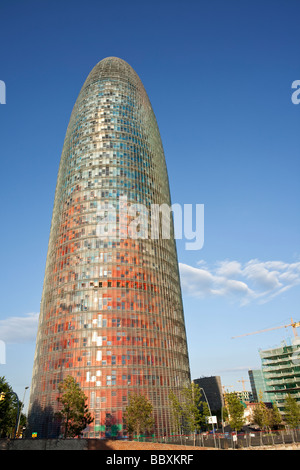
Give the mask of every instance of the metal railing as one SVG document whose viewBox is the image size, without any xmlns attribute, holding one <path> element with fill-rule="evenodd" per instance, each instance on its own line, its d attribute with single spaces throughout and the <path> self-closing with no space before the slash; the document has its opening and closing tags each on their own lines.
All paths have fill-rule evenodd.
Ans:
<svg viewBox="0 0 300 470">
<path fill-rule="evenodd" d="M 288 429 L 290 430 L 266 431 L 236 432 L 214 433 L 202 433 L 194 435 L 176 435 L 160 437 L 153 437 L 140 436 L 140 439 L 134 439 L 143 442 L 151 442 L 168 444 L 192 447 L 206 447 L 224 450 L 229 449 L 239 449 L 253 447 L 258 447 L 293 444 L 300 443 L 300 429 Z"/>
</svg>

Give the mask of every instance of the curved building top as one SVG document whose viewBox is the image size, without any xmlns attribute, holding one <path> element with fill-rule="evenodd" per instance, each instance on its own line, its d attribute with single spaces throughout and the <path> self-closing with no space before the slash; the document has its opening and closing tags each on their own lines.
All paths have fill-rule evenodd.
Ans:
<svg viewBox="0 0 300 470">
<path fill-rule="evenodd" d="M 89 74 L 82 88 L 83 91 L 86 87 L 99 80 L 104 79 L 120 80 L 139 88 L 143 92 L 147 97 L 147 95 L 141 80 L 138 75 L 135 71 L 127 62 L 122 59 L 115 57 L 107 57 L 96 64 Z"/>
</svg>

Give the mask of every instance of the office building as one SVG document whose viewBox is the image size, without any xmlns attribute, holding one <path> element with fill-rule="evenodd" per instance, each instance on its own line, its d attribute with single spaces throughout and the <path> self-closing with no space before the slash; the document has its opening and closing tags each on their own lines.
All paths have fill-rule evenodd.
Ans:
<svg viewBox="0 0 300 470">
<path fill-rule="evenodd" d="M 202 391 L 202 395 L 203 402 L 206 397 L 212 412 L 215 412 L 221 409 L 224 404 L 222 389 L 221 380 L 220 376 L 212 376 L 208 377 L 201 377 L 192 381 L 199 386 Z"/>
<path fill-rule="evenodd" d="M 253 401 L 257 402 L 261 400 L 264 402 L 269 402 L 270 398 L 266 392 L 267 391 L 267 387 L 263 374 L 262 370 L 260 369 L 254 370 L 254 369 L 248 371 L 249 378 L 252 391 Z"/>
<path fill-rule="evenodd" d="M 132 67 L 119 58 L 109 57 L 98 63 L 89 74 L 80 92 L 71 115 L 63 147 L 57 181 L 41 305 L 33 372 L 29 412 L 31 425 L 40 437 L 55 436 L 59 431 L 54 417 L 58 407 L 58 385 L 68 375 L 73 376 L 88 398 L 88 407 L 95 420 L 83 434 L 87 437 L 121 436 L 126 434 L 123 419 L 130 393 L 145 394 L 154 407 L 155 433 L 161 435 L 170 432 L 168 394 L 188 384 L 190 379 L 189 363 L 176 249 L 172 220 L 169 237 L 152 237 L 140 213 L 146 214 L 153 204 L 171 206 L 167 169 L 163 148 L 156 119 L 142 82 Z"/>
</svg>

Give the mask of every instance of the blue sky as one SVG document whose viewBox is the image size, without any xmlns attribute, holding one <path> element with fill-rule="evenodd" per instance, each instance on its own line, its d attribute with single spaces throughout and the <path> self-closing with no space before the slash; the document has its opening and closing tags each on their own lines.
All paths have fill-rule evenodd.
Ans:
<svg viewBox="0 0 300 470">
<path fill-rule="evenodd" d="M 291 103 L 292 81 L 300 79 L 299 49 L 300 39 L 299 21 L 300 5 L 298 0 L 201 0 L 119 1 L 109 2 L 89 0 L 31 1 L 2 0 L 0 4 L 1 30 L 0 77 L 6 84 L 6 105 L 0 105 L 1 211 L 2 229 L 0 233 L 1 274 L 0 338 L 6 342 L 6 364 L 0 364 L 0 376 L 4 375 L 22 399 L 24 387 L 30 385 L 35 344 L 36 322 L 41 296 L 57 172 L 65 134 L 71 111 L 85 78 L 96 63 L 108 56 L 117 56 L 127 61 L 138 73 L 148 93 L 158 121 L 167 161 L 173 203 L 205 205 L 205 242 L 201 251 L 186 251 L 183 239 L 178 241 L 178 256 L 180 265 L 192 377 L 220 375 L 223 385 L 242 390 L 241 378 L 248 379 L 248 368 L 260 367 L 259 349 L 275 345 L 292 334 L 289 328 L 233 340 L 231 336 L 289 323 L 290 317 L 300 321 L 299 305 L 300 259 L 299 234 L 299 139 L 300 107 Z"/>
</svg>

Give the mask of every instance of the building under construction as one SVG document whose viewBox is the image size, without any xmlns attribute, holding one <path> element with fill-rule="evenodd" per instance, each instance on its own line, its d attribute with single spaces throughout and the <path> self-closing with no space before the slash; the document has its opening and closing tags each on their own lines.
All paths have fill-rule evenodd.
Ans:
<svg viewBox="0 0 300 470">
<path fill-rule="evenodd" d="M 289 324 L 277 326 L 233 337 L 233 339 L 277 329 L 292 327 L 294 338 L 289 342 L 284 340 L 280 346 L 271 349 L 259 351 L 262 362 L 262 374 L 265 386 L 259 388 L 264 394 L 263 398 L 268 397 L 267 401 L 277 405 L 280 411 L 284 414 L 284 404 L 286 397 L 290 394 L 300 405 L 300 338 L 297 333 L 297 330 L 300 326 L 300 321 L 295 322 L 292 317 Z M 255 385 L 257 400 L 258 375 L 249 374 L 251 385 Z"/>
<path fill-rule="evenodd" d="M 268 401 L 275 403 L 278 407 L 280 412 L 284 413 L 284 403 L 287 396 L 289 393 L 300 405 L 300 338 L 296 336 L 289 342 L 283 341 L 280 346 L 271 349 L 259 351 L 262 362 L 262 371 L 266 383 L 267 389 L 266 393 L 269 397 Z"/>
</svg>

